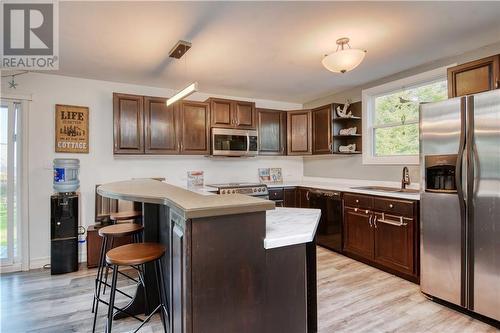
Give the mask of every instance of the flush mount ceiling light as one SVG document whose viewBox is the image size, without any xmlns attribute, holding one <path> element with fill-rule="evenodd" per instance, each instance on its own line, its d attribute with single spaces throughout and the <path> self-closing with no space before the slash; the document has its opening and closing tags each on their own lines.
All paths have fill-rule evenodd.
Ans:
<svg viewBox="0 0 500 333">
<path fill-rule="evenodd" d="M 198 82 L 193 82 L 183 89 L 176 93 L 166 101 L 166 105 L 169 106 L 177 101 L 185 98 L 198 90 Z M 183 40 L 179 40 L 175 46 L 171 50 L 168 56 L 176 59 L 179 59 L 191 48 L 192 44 Z M 187 61 L 185 57 L 186 70 L 187 72 Z"/>
<path fill-rule="evenodd" d="M 367 51 L 359 49 L 352 49 L 349 44 L 349 38 L 341 38 L 336 41 L 337 46 L 337 50 L 330 54 L 325 56 L 322 61 L 323 66 L 327 69 L 332 72 L 339 73 L 344 73 L 349 71 L 357 67 L 363 60 Z"/>
</svg>

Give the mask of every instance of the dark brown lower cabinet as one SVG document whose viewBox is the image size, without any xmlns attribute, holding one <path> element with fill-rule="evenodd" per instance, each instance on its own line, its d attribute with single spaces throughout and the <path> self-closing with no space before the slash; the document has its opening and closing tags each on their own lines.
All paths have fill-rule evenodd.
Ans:
<svg viewBox="0 0 500 333">
<path fill-rule="evenodd" d="M 366 210 L 357 208 L 344 207 L 344 251 L 370 259 L 373 259 L 374 249 L 374 242 L 373 229 L 371 225 L 372 213 L 370 210 Z"/>
<path fill-rule="evenodd" d="M 414 272 L 414 253 L 413 249 L 414 235 L 414 220 L 409 218 L 386 215 L 382 216 L 382 214 L 377 212 L 373 216 L 374 246 L 374 261 L 391 268 L 412 275 Z"/>
<path fill-rule="evenodd" d="M 414 282 L 419 282 L 419 244 L 418 221 L 418 203 L 413 201 L 345 193 L 344 198 L 344 245 L 343 249 L 345 254 L 359 260 Z"/>
<path fill-rule="evenodd" d="M 283 197 L 284 207 L 297 207 L 297 189 L 295 188 L 284 188 L 284 192 Z"/>
<path fill-rule="evenodd" d="M 297 199 L 296 203 L 297 207 L 302 208 L 309 208 L 310 206 L 309 200 L 310 198 L 309 189 L 305 188 L 299 188 L 296 193 L 297 193 Z"/>
</svg>

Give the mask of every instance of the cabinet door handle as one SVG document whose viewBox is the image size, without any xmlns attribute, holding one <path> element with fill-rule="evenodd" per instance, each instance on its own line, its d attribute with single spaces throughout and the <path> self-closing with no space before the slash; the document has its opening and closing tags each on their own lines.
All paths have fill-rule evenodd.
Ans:
<svg viewBox="0 0 500 333">
<path fill-rule="evenodd" d="M 359 200 L 357 199 L 354 201 L 357 203 L 359 203 Z"/>
<path fill-rule="evenodd" d="M 310 195 L 308 190 L 306 193 L 306 200 L 309 201 L 310 199 Z"/>
<path fill-rule="evenodd" d="M 406 226 L 408 224 L 405 222 L 403 222 L 403 216 L 401 216 L 399 217 L 399 221 L 395 221 L 387 220 L 385 219 L 385 215 L 386 214 L 382 213 L 382 218 L 377 220 L 378 222 L 392 225 L 400 227 L 402 226 Z"/>
<path fill-rule="evenodd" d="M 373 215 L 370 215 L 368 220 L 370 228 L 371 226 L 372 228 L 372 219 Z"/>
<path fill-rule="evenodd" d="M 374 228 L 377 228 L 377 218 L 375 214 L 371 215 L 373 216 L 373 224 Z"/>
<path fill-rule="evenodd" d="M 395 206 L 393 204 L 389 204 L 389 208 L 393 208 Z"/>
</svg>

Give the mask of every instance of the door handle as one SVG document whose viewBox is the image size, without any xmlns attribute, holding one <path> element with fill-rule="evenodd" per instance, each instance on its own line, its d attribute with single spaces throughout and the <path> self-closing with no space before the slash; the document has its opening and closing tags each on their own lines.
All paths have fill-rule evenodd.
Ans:
<svg viewBox="0 0 500 333">
<path fill-rule="evenodd" d="M 250 137 L 248 133 L 247 134 L 247 154 L 249 153 L 250 149 Z"/>
<path fill-rule="evenodd" d="M 309 201 L 310 199 L 310 194 L 308 190 L 306 193 L 306 200 Z"/>
<path fill-rule="evenodd" d="M 399 221 L 395 221 L 387 220 L 385 219 L 385 215 L 386 214 L 382 213 L 382 218 L 377 220 L 379 222 L 396 226 L 401 227 L 401 226 L 405 226 L 408 224 L 405 222 L 403 222 L 403 216 L 399 216 Z"/>
</svg>

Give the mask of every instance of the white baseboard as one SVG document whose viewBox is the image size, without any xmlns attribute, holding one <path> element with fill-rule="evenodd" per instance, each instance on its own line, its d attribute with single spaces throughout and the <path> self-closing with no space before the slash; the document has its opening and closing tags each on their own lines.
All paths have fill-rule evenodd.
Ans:
<svg viewBox="0 0 500 333">
<path fill-rule="evenodd" d="M 30 258 L 30 263 L 29 268 L 32 269 L 37 269 L 41 268 L 45 265 L 50 264 L 50 257 L 43 257 L 39 258 Z"/>
<path fill-rule="evenodd" d="M 22 270 L 22 264 L 20 263 L 15 263 L 17 264 L 8 265 L 0 267 L 0 272 L 1 274 L 6 273 L 17 272 Z"/>
</svg>

